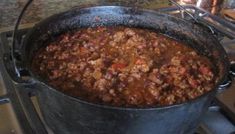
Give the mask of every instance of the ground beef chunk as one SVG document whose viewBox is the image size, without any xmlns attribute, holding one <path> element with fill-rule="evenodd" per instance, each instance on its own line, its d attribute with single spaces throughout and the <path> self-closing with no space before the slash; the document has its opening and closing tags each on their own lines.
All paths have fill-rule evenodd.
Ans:
<svg viewBox="0 0 235 134">
<path fill-rule="evenodd" d="M 171 105 L 184 102 L 202 95 L 212 89 L 218 79 L 213 71 L 211 62 L 204 56 L 200 55 L 194 50 L 183 43 L 158 33 L 146 29 L 130 28 L 118 26 L 119 27 L 106 27 L 86 28 L 60 35 L 56 40 L 50 43 L 45 47 L 38 50 L 33 59 L 32 70 L 47 81 L 49 85 L 64 93 L 90 102 L 123 107 L 147 107 Z"/>
</svg>

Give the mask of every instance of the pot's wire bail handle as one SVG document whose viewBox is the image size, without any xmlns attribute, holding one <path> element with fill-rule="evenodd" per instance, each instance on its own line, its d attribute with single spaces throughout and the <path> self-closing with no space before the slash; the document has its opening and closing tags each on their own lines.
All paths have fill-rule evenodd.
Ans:
<svg viewBox="0 0 235 134">
<path fill-rule="evenodd" d="M 225 79 L 225 81 L 220 85 L 219 86 L 219 93 L 231 86 L 232 82 L 235 78 L 235 62 L 231 62 L 230 65 L 230 69 L 227 79 Z"/>
<path fill-rule="evenodd" d="M 34 0 L 28 0 L 27 2 L 20 13 L 20 14 L 17 19 L 16 22 L 13 33 L 13 39 L 12 43 L 11 54 L 13 62 L 15 72 L 18 77 L 20 77 L 20 72 L 17 67 L 16 60 L 17 62 L 17 57 L 21 56 L 20 55 L 19 52 L 16 51 L 16 45 L 20 45 L 20 43 L 16 41 L 17 36 L 18 28 L 20 24 L 22 18 L 25 12 L 29 6 L 32 2 Z"/>
<path fill-rule="evenodd" d="M 180 4 L 173 0 L 170 0 L 168 1 L 175 5 L 181 10 L 188 14 L 194 21 L 198 23 L 198 21 L 196 17 L 193 16 L 195 15 L 193 15 L 184 7 L 180 5 Z"/>
</svg>

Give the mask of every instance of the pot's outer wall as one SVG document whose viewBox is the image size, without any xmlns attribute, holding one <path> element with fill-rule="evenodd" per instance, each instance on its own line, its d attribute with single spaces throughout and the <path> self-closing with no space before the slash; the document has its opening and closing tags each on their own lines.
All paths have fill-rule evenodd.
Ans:
<svg viewBox="0 0 235 134">
<path fill-rule="evenodd" d="M 165 107 L 144 109 L 132 109 L 105 107 L 99 105 L 86 103 L 82 101 L 63 94 L 45 84 L 41 78 L 31 72 L 32 76 L 38 80 L 38 98 L 40 107 L 47 124 L 51 127 L 56 134 L 188 134 L 193 133 L 199 122 L 200 118 L 207 109 L 208 105 L 215 95 L 216 91 L 216 88 L 199 98 L 181 105 L 175 105 L 171 107 Z M 94 7 L 82 9 L 74 9 L 64 13 L 53 16 L 36 25 L 26 37 L 22 49 L 22 57 L 25 67 L 30 71 L 31 62 L 34 54 L 38 49 L 46 45 L 47 40 L 52 40 L 58 35 L 67 31 L 77 29 L 81 27 L 100 26 L 108 26 L 123 25 L 128 26 L 149 28 L 171 36 L 188 44 L 202 54 L 208 57 L 214 63 L 216 73 L 220 81 L 227 75 L 228 69 L 228 61 L 227 56 L 224 50 L 217 40 L 213 38 L 210 34 L 203 29 L 193 24 L 170 16 L 152 11 L 138 10 L 131 8 L 110 6 L 108 7 L 102 6 L 104 7 Z"/>
<path fill-rule="evenodd" d="M 206 112 L 210 101 L 211 101 L 213 94 L 203 97 L 200 101 L 196 101 L 192 103 L 188 103 L 183 106 L 156 109 L 134 110 L 123 109 L 121 110 L 104 108 L 99 106 L 95 106 L 81 103 L 70 98 L 66 97 L 61 94 L 48 89 L 48 87 L 42 87 L 38 95 L 39 105 L 42 110 L 43 116 L 48 126 L 52 129 L 55 134 L 192 134 L 195 130 L 200 121 L 200 119 L 204 112 Z"/>
</svg>

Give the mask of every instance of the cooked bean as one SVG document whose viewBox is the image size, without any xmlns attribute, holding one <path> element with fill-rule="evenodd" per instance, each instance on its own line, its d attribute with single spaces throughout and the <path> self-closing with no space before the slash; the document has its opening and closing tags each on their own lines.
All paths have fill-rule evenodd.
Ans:
<svg viewBox="0 0 235 134">
<path fill-rule="evenodd" d="M 72 96 L 81 98 L 89 102 L 106 104 L 107 105 L 127 107 L 141 107 L 171 105 L 184 102 L 197 97 L 207 92 L 212 89 L 217 78 L 212 68 L 212 65 L 208 58 L 199 54 L 191 48 L 181 42 L 164 35 L 146 29 L 130 28 L 119 26 L 115 27 L 107 27 L 85 28 L 60 35 L 57 40 L 48 44 L 46 47 L 42 48 L 35 54 L 32 65 L 33 71 L 47 80 L 48 84 L 60 91 Z"/>
</svg>

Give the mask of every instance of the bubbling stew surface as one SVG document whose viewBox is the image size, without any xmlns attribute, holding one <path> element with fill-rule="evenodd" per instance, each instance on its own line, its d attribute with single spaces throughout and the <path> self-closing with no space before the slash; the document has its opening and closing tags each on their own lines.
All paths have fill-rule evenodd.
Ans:
<svg viewBox="0 0 235 134">
<path fill-rule="evenodd" d="M 34 72 L 46 81 L 49 85 L 66 94 L 89 102 L 114 106 L 123 107 L 150 107 L 170 105 L 184 102 L 202 95 L 213 88 L 217 79 L 215 74 L 212 68 L 212 64 L 207 57 L 200 55 L 194 50 L 183 43 L 156 32 L 147 29 L 131 28 L 120 26 L 114 27 L 105 27 L 85 28 L 63 34 L 58 37 L 58 38 L 36 52 L 32 61 L 32 68 Z"/>
</svg>

